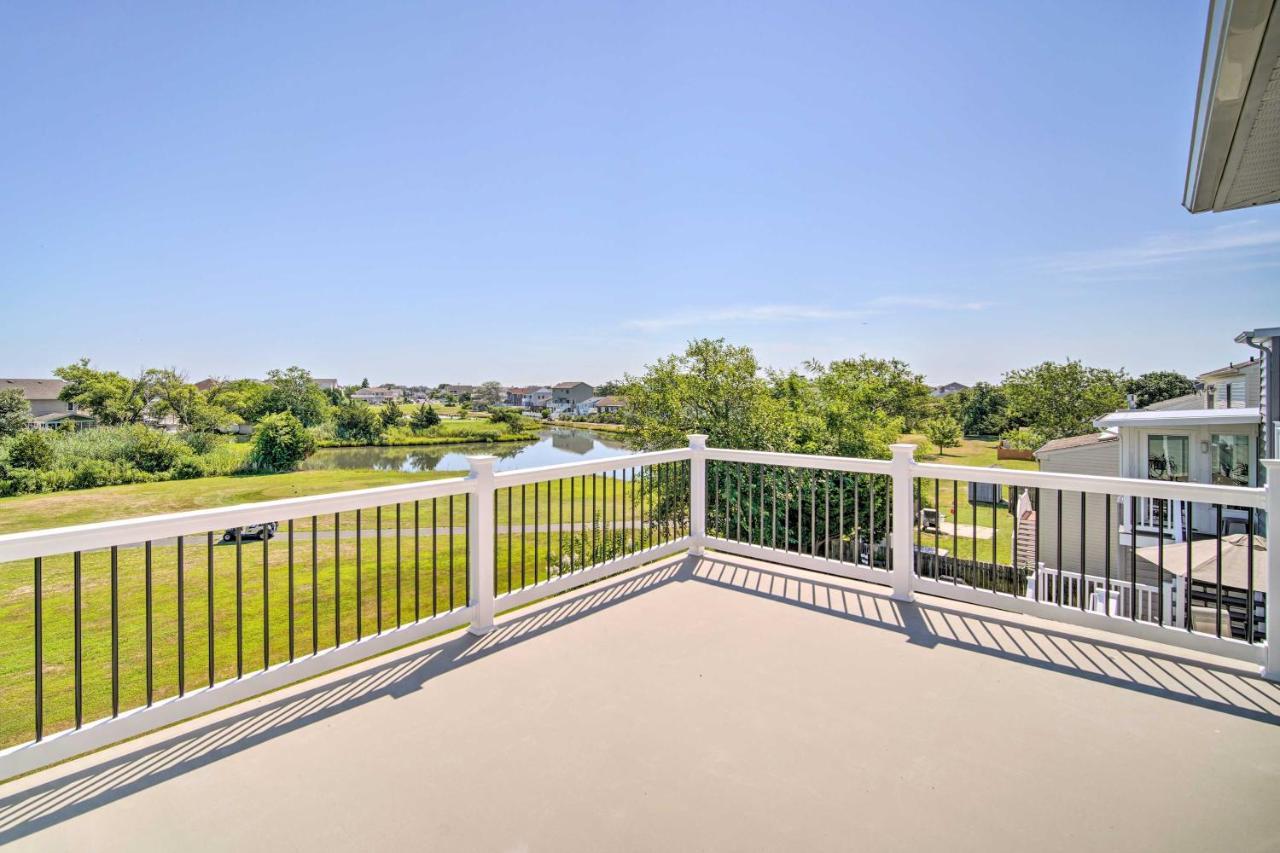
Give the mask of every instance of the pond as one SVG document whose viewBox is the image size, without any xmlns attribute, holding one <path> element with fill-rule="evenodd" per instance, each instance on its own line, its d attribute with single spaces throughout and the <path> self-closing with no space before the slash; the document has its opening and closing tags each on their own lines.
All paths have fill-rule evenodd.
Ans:
<svg viewBox="0 0 1280 853">
<path fill-rule="evenodd" d="M 494 468 L 499 471 L 529 468 L 572 462 L 621 456 L 631 452 L 620 439 L 606 433 L 570 428 L 551 428 L 540 431 L 538 440 L 532 442 L 443 444 L 430 446 L 323 448 L 317 451 L 301 466 L 303 470 L 358 469 L 417 471 L 469 471 L 466 455 L 492 455 L 499 458 Z"/>
</svg>

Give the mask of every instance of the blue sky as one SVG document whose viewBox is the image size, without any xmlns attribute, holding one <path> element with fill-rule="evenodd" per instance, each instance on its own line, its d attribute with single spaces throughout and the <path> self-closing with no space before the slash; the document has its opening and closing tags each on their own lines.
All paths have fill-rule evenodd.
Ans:
<svg viewBox="0 0 1280 853">
<path fill-rule="evenodd" d="M 178 365 L 192 375 L 255 375 L 296 362 L 323 376 L 393 382 L 602 380 L 640 367 L 700 335 L 749 344 L 773 367 L 867 353 L 904 358 L 935 381 L 995 379 L 1006 369 L 1069 356 L 1104 366 L 1197 372 L 1249 354 L 1230 339 L 1245 327 L 1280 324 L 1280 206 L 1192 217 L 1180 205 L 1206 8 L 1205 2 L 1027 4 L 371 3 L 350 4 L 7 4 L 0 25 L 0 375 L 39 376 L 84 354 L 112 369 Z"/>
</svg>

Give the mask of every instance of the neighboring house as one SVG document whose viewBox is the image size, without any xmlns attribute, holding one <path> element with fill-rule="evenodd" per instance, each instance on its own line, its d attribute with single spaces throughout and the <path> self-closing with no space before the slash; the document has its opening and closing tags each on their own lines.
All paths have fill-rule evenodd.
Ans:
<svg viewBox="0 0 1280 853">
<path fill-rule="evenodd" d="M 551 404 L 553 408 L 571 409 L 577 406 L 593 396 L 594 392 L 593 387 L 585 382 L 577 381 L 561 382 L 551 386 L 552 396 Z"/>
<path fill-rule="evenodd" d="M 524 398 L 523 404 L 525 408 L 538 409 L 551 406 L 553 395 L 552 389 L 548 387 L 542 387 L 533 391 Z"/>
<path fill-rule="evenodd" d="M 29 424 L 32 428 L 41 429 L 61 429 L 69 426 L 75 430 L 90 428 L 96 426 L 96 419 L 90 415 L 74 411 L 65 411 L 47 414 L 33 418 Z"/>
<path fill-rule="evenodd" d="M 968 390 L 969 386 L 956 382 L 951 382 L 946 384 L 933 387 L 931 392 L 931 396 L 936 397 L 944 397 L 961 391 Z"/>
<path fill-rule="evenodd" d="M 525 406 L 527 397 L 537 390 L 536 386 L 513 386 L 506 389 L 505 403 L 509 406 Z"/>
<path fill-rule="evenodd" d="M 334 390 L 338 388 L 338 380 L 335 378 L 313 378 L 313 380 L 318 387 L 323 390 Z"/>
<path fill-rule="evenodd" d="M 376 386 L 372 387 L 359 389 L 351 394 L 351 398 L 374 405 L 384 404 L 391 401 L 400 402 L 403 398 L 403 391 L 399 388 L 387 386 Z"/>
<path fill-rule="evenodd" d="M 596 407 L 597 403 L 600 398 L 592 396 L 568 409 L 576 416 L 588 416 L 596 413 Z"/>
<path fill-rule="evenodd" d="M 473 394 L 477 387 L 473 385 L 455 384 L 443 386 L 448 393 L 459 397 Z"/>
<path fill-rule="evenodd" d="M 602 414 L 612 414 L 620 412 L 626 406 L 626 401 L 624 397 L 618 396 L 605 396 L 597 399 L 595 405 L 596 412 Z"/>
<path fill-rule="evenodd" d="M 91 413 L 80 410 L 75 404 L 60 400 L 59 396 L 66 384 L 62 379 L 25 379 L 7 378 L 0 380 L 0 391 L 15 389 L 21 391 L 31 409 L 31 419 L 28 423 L 29 427 L 45 429 L 58 427 L 66 423 L 73 423 L 77 429 L 95 426 L 96 422 Z"/>
<path fill-rule="evenodd" d="M 1276 446 L 1275 397 L 1280 378 L 1273 359 L 1280 348 L 1280 327 L 1245 332 L 1235 340 L 1261 349 L 1261 356 L 1200 374 L 1197 392 L 1142 408 L 1113 412 L 1094 421 L 1100 433 L 1050 441 L 1035 451 L 1042 471 L 1250 487 L 1262 485 L 1264 472 L 1258 462 Z M 1203 503 L 1142 499 L 1107 499 L 1105 495 L 1043 490 L 1038 509 L 1019 520 L 1019 541 L 1038 541 L 1040 562 L 1069 573 L 1083 570 L 1091 577 L 1128 575 L 1130 566 L 1137 566 L 1136 583 L 1158 586 L 1175 580 L 1167 565 L 1163 576 L 1148 556 L 1152 547 L 1247 531 L 1248 512 L 1228 506 L 1221 509 Z M 1242 608 L 1233 621 L 1241 631 L 1244 617 Z M 1256 517 L 1254 531 L 1261 534 L 1265 521 Z"/>
<path fill-rule="evenodd" d="M 193 383 L 193 386 L 198 390 L 202 392 L 207 392 L 214 388 L 220 384 L 220 380 L 211 377 Z"/>
</svg>

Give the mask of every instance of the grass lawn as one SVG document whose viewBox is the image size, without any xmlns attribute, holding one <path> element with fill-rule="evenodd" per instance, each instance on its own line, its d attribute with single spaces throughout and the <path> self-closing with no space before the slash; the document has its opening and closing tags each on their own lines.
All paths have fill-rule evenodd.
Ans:
<svg viewBox="0 0 1280 853">
<path fill-rule="evenodd" d="M 179 588 L 184 618 L 182 659 L 187 690 L 207 684 L 210 665 L 208 640 L 212 633 L 214 681 L 237 675 L 237 649 L 245 673 L 289 659 L 291 600 L 294 612 L 292 638 L 296 655 L 311 652 L 313 632 L 320 649 L 332 645 L 339 627 L 344 642 L 376 631 L 380 615 L 383 628 L 466 604 L 466 501 L 462 496 L 418 503 L 407 503 L 362 511 L 358 544 L 355 513 L 295 521 L 292 550 L 285 524 L 271 542 L 245 541 L 240 549 L 217 540 L 211 549 L 202 530 L 182 541 L 183 581 L 178 584 L 179 546 L 175 541 L 156 542 L 150 549 L 152 592 L 152 699 L 158 700 L 178 693 Z M 499 593 L 547 578 L 571 552 L 584 564 L 605 552 L 605 532 L 588 528 L 576 537 L 547 525 L 602 517 L 643 522 L 659 492 L 652 480 L 641 483 L 601 475 L 497 491 L 498 534 L 494 568 Z M 259 476 L 220 477 L 11 498 L 0 501 L 4 532 L 431 479 L 457 475 L 342 470 Z M 0 747 L 29 740 L 34 734 L 34 561 L 0 564 Z M 69 727 L 74 722 L 74 558 L 63 554 L 42 560 L 44 717 L 46 734 Z M 86 722 L 111 714 L 111 551 L 92 551 L 81 555 L 83 716 Z M 146 703 L 146 599 L 147 549 L 141 544 L 118 547 L 120 706 L 122 711 Z M 645 532 L 628 524 L 610 538 L 610 547 L 643 548 Z M 240 577 L 241 625 L 237 641 L 237 573 Z M 526 530 L 505 530 L 508 521 Z"/>
<path fill-rule="evenodd" d="M 985 562 L 996 562 L 1008 565 L 1012 563 L 1012 538 L 1014 518 L 1008 505 L 1011 496 L 1008 487 L 1002 490 L 1002 503 L 998 508 L 986 503 L 974 505 L 968 500 L 967 482 L 922 478 L 919 484 L 923 506 L 940 507 L 945 520 L 957 525 L 953 533 L 941 534 L 936 537 L 938 547 L 962 558 Z M 944 454 L 937 454 L 937 447 L 922 435 L 904 434 L 901 440 L 918 445 L 917 460 L 923 462 L 980 467 L 994 467 L 1021 470 L 1038 470 L 1038 462 L 1019 460 L 996 460 L 997 441 L 964 439 L 959 447 L 947 448 Z M 964 535 L 967 529 L 976 521 L 980 527 L 995 528 L 995 536 L 987 539 Z M 933 547 L 936 538 L 931 532 L 919 536 L 920 544 Z"/>
</svg>

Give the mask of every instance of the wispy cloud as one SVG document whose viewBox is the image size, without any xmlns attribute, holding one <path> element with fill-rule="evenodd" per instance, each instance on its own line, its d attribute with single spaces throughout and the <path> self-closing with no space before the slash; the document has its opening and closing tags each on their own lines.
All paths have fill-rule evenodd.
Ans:
<svg viewBox="0 0 1280 853">
<path fill-rule="evenodd" d="M 903 307 L 935 311 L 981 311 L 995 304 L 990 302 L 955 300 L 940 296 L 886 296 L 873 299 L 870 305 L 881 308 Z"/>
<path fill-rule="evenodd" d="M 1273 226 L 1260 226 L 1256 219 L 1217 227 L 1201 232 L 1186 232 L 1154 235 L 1132 246 L 1065 253 L 1041 259 L 1036 265 L 1049 272 L 1071 275 L 1102 275 L 1164 270 L 1171 266 L 1203 259 L 1221 260 L 1226 257 L 1280 251 L 1280 229 Z"/>
<path fill-rule="evenodd" d="M 951 300 L 941 296 L 904 297 L 879 297 L 861 306 L 845 307 L 818 305 L 779 304 L 736 306 L 715 309 L 693 308 L 656 317 L 631 319 L 623 323 L 626 327 L 648 332 L 684 327 L 714 325 L 758 325 L 849 320 L 863 319 L 885 313 L 890 308 L 910 308 L 922 311 L 976 311 L 984 309 L 993 303 Z"/>
</svg>

